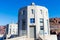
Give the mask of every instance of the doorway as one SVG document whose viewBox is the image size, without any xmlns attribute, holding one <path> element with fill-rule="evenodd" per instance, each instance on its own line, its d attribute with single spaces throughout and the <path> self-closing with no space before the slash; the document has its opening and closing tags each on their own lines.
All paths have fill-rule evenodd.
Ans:
<svg viewBox="0 0 60 40">
<path fill-rule="evenodd" d="M 36 38 L 36 26 L 30 26 L 30 38 Z"/>
</svg>

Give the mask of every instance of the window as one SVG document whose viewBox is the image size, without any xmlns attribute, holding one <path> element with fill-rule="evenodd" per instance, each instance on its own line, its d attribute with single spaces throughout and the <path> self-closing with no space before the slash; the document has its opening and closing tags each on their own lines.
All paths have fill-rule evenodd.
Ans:
<svg viewBox="0 0 60 40">
<path fill-rule="evenodd" d="M 34 8 L 33 10 L 32 8 L 32 14 L 36 13 L 35 12 Z"/>
<path fill-rule="evenodd" d="M 42 18 L 40 18 L 40 30 L 44 30 L 44 24 L 43 26 L 44 22 L 44 19 Z M 41 26 L 41 24 L 42 24 L 42 25 Z"/>
<path fill-rule="evenodd" d="M 40 26 L 40 30 L 44 30 L 44 26 Z"/>
<path fill-rule="evenodd" d="M 10 30 L 10 35 L 11 33 L 11 28 Z"/>
<path fill-rule="evenodd" d="M 48 25 L 48 19 L 47 21 L 47 27 Z"/>
<path fill-rule="evenodd" d="M 40 10 L 40 11 L 42 15 L 42 10 Z"/>
<path fill-rule="evenodd" d="M 49 12 L 46 11 L 46 17 L 48 14 L 47 13 Z"/>
<path fill-rule="evenodd" d="M 13 33 L 15 33 L 15 30 L 13 28 Z"/>
<path fill-rule="evenodd" d="M 25 19 L 22 19 L 22 30 L 25 30 Z"/>
<path fill-rule="evenodd" d="M 25 20 L 22 20 L 22 24 L 25 25 Z"/>
<path fill-rule="evenodd" d="M 24 19 L 22 19 L 22 36 L 26 35 L 27 33 L 26 29 L 27 30 L 26 28 L 28 27 L 25 26 L 26 22 L 26 20 Z"/>
<path fill-rule="evenodd" d="M 40 26 L 40 34 L 43 35 L 44 33 L 44 26 Z"/>
<path fill-rule="evenodd" d="M 43 18 L 40 18 L 40 23 L 43 23 L 44 22 Z"/>
<path fill-rule="evenodd" d="M 25 10 L 23 10 L 23 15 L 25 15 Z"/>
<path fill-rule="evenodd" d="M 31 18 L 30 21 L 30 23 L 35 23 L 35 18 Z"/>
</svg>

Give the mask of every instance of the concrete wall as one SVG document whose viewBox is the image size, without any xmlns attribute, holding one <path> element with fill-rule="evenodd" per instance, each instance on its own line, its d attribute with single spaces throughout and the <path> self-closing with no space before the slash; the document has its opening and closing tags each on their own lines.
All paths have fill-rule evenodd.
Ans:
<svg viewBox="0 0 60 40">
<path fill-rule="evenodd" d="M 22 33 L 22 20 L 25 20 L 25 26 L 27 30 L 27 7 L 24 7 L 19 10 L 18 19 L 18 25 L 19 29 L 18 27 L 19 31 L 19 36 L 20 36 L 24 35 Z M 23 16 L 23 11 L 25 11 L 24 15 Z"/>
<path fill-rule="evenodd" d="M 10 25 L 9 23 L 7 27 L 9 28 L 7 28 L 8 32 L 8 34 L 13 35 L 18 35 L 18 24 L 11 23 Z"/>
<path fill-rule="evenodd" d="M 29 35 L 29 26 L 32 25 L 36 25 L 36 35 L 38 39 L 38 35 L 40 31 L 41 33 L 40 28 L 41 25 L 44 26 L 44 35 L 49 35 L 49 20 L 48 13 L 48 9 L 42 6 L 39 6 L 35 5 L 33 6 L 28 6 L 27 10 L 28 8 L 27 12 L 28 16 L 27 14 L 27 19 L 28 25 L 27 23 L 28 31 L 28 37 Z M 35 18 L 35 23 L 30 23 L 30 18 Z M 40 18 L 43 18 L 44 20 L 44 24 L 40 24 Z M 32 9 L 36 11 L 35 12 L 33 15 L 32 13 Z M 42 14 L 41 11 L 40 10 L 42 10 Z M 47 22 L 48 19 L 48 24 Z"/>
<path fill-rule="evenodd" d="M 34 38 L 28 38 L 25 36 L 21 37 L 19 37 L 8 39 L 5 40 L 34 40 Z"/>
</svg>

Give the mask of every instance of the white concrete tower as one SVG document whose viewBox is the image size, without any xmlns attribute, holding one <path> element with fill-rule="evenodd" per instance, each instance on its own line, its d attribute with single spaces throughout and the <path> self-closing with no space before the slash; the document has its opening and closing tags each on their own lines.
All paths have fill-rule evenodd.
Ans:
<svg viewBox="0 0 60 40">
<path fill-rule="evenodd" d="M 20 36 L 24 36 L 24 35 L 28 37 L 29 38 L 33 38 L 38 39 L 39 35 L 45 36 L 50 34 L 49 31 L 49 23 L 48 10 L 46 7 L 35 5 L 35 3 L 32 3 L 31 5 L 24 7 L 20 8 L 18 16 L 18 21 L 19 33 Z"/>
</svg>

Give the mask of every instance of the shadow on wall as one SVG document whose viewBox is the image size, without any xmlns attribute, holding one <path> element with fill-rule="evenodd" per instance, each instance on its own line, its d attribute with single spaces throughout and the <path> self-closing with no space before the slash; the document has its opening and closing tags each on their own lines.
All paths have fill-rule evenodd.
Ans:
<svg viewBox="0 0 60 40">
<path fill-rule="evenodd" d="M 56 35 L 56 31 L 55 30 L 51 30 L 50 33 L 51 34 Z"/>
<path fill-rule="evenodd" d="M 60 32 L 57 34 L 56 31 L 52 30 L 50 32 L 51 35 L 57 35 L 57 38 L 59 40 L 60 40 Z"/>
<path fill-rule="evenodd" d="M 60 40 L 60 31 L 57 35 L 58 40 Z"/>
</svg>

